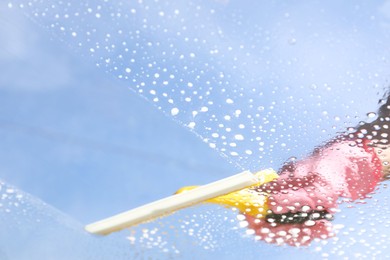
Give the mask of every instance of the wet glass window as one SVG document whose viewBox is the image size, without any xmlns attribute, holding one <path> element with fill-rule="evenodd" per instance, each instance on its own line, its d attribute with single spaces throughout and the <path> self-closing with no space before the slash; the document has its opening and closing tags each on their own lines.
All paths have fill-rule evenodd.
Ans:
<svg viewBox="0 0 390 260">
<path fill-rule="evenodd" d="M 385 258 L 390 252 L 387 245 L 389 233 L 387 180 L 389 175 L 390 75 L 390 1 L 346 1 L 302 2 L 212 0 L 180 1 L 139 0 L 135 1 L 71 1 L 11 0 L 0 3 L 0 227 L 0 259 L 142 259 L 146 258 L 175 259 L 195 258 L 254 259 L 259 256 L 277 258 Z M 221 200 L 184 209 L 168 216 L 103 237 L 91 235 L 84 231 L 85 224 L 170 195 L 183 186 L 201 185 L 247 170 L 253 173 L 272 168 L 279 175 L 276 179 L 246 190 L 253 201 L 233 205 Z"/>
</svg>

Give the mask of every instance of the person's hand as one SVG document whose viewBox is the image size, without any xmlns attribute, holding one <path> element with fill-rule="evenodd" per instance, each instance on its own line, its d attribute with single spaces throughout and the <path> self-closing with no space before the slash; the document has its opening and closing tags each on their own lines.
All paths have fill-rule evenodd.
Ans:
<svg viewBox="0 0 390 260">
<path fill-rule="evenodd" d="M 344 197 L 354 200 L 364 197 L 368 193 L 373 191 L 377 184 L 382 178 L 381 172 L 382 168 L 381 163 L 374 150 L 364 145 L 359 146 L 355 141 L 343 141 L 341 142 L 336 142 L 324 148 L 319 150 L 307 159 L 296 162 L 287 164 L 280 170 L 280 177 L 274 181 L 260 186 L 258 190 L 269 194 L 268 201 L 269 209 L 276 214 L 291 212 L 301 212 L 303 209 L 308 210 L 326 210 L 331 213 L 337 206 L 337 198 Z"/>
<path fill-rule="evenodd" d="M 338 197 L 345 197 L 354 200 L 365 196 L 374 190 L 377 184 L 382 178 L 381 172 L 382 166 L 374 150 L 363 143 L 359 144 L 354 141 L 338 141 L 330 144 L 323 148 L 318 150 L 311 156 L 304 160 L 287 164 L 279 171 L 279 178 L 257 188 L 258 192 L 268 193 L 268 212 L 264 218 L 257 218 L 249 215 L 245 215 L 248 222 L 248 228 L 253 229 L 258 239 L 271 243 L 286 244 L 293 246 L 301 246 L 308 245 L 314 239 L 326 239 L 333 236 L 331 221 L 336 210 Z"/>
<path fill-rule="evenodd" d="M 290 212 L 303 212 L 314 210 L 322 210 L 326 209 L 330 212 L 333 212 L 333 208 L 335 208 L 338 195 L 334 190 L 332 186 L 317 173 L 312 171 L 309 167 L 312 162 L 302 161 L 297 164 L 294 173 L 287 170 L 282 172 L 281 175 L 277 180 L 262 186 L 261 190 L 269 194 L 268 199 L 268 207 L 274 214 L 280 214 Z M 307 176 L 305 176 L 300 172 L 305 172 Z"/>
</svg>

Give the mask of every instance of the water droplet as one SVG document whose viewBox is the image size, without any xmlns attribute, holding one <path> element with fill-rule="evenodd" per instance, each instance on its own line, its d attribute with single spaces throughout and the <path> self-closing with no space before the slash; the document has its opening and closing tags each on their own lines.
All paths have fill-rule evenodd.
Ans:
<svg viewBox="0 0 390 260">
<path fill-rule="evenodd" d="M 237 220 L 242 221 L 244 221 L 246 219 L 245 215 L 241 214 L 239 214 L 236 216 Z"/>
<path fill-rule="evenodd" d="M 374 112 L 369 112 L 368 114 L 367 112 L 367 117 L 370 118 L 375 118 L 376 117 L 376 113 Z"/>
<path fill-rule="evenodd" d="M 188 125 L 189 128 L 193 129 L 195 127 L 196 123 L 194 122 L 190 122 Z"/>
<path fill-rule="evenodd" d="M 300 233 L 300 229 L 298 228 L 292 228 L 288 230 L 288 234 L 289 233 L 294 236 L 296 236 Z"/>
<path fill-rule="evenodd" d="M 240 134 L 238 134 L 234 136 L 235 139 L 240 141 L 244 140 L 244 136 Z"/>
<path fill-rule="evenodd" d="M 178 115 L 179 111 L 179 109 L 177 108 L 172 108 L 171 111 L 171 115 L 174 116 Z"/>
<path fill-rule="evenodd" d="M 296 38 L 290 38 L 288 42 L 290 45 L 295 45 L 297 41 Z"/>
<path fill-rule="evenodd" d="M 310 226 L 308 227 L 313 226 L 315 225 L 315 221 L 313 220 L 308 220 L 304 222 L 305 227 L 306 226 Z"/>
<path fill-rule="evenodd" d="M 240 227 L 243 228 L 247 227 L 249 224 L 247 221 L 240 221 L 239 224 Z"/>
<path fill-rule="evenodd" d="M 229 104 L 233 104 L 234 102 L 232 99 L 228 98 L 227 100 L 226 98 L 226 103 Z"/>
</svg>

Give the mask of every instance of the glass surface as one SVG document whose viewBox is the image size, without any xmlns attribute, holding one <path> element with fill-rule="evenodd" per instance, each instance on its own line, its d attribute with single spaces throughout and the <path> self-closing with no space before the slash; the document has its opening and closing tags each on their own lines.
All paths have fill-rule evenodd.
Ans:
<svg viewBox="0 0 390 260">
<path fill-rule="evenodd" d="M 0 79 L 0 125 L 1 141 L 0 178 L 4 180 L 0 190 L 3 200 L 0 213 L 2 224 L 9 232 L 1 237 L 0 256 L 19 259 L 46 254 L 49 258 L 60 255 L 83 259 L 100 256 L 104 259 L 201 257 L 206 258 L 271 257 L 275 258 L 300 257 L 309 258 L 330 257 L 385 257 L 389 252 L 386 241 L 389 235 L 387 182 L 382 182 L 368 199 L 340 204 L 332 224 L 335 237 L 328 239 L 315 238 L 309 246 L 276 246 L 256 237 L 237 212 L 215 206 L 205 205 L 184 210 L 162 219 L 130 229 L 108 237 L 95 237 L 82 232 L 82 225 L 171 194 L 181 186 L 207 183 L 247 169 L 253 171 L 268 168 L 280 169 L 285 161 L 304 160 L 316 147 L 362 123 L 377 120 L 377 111 L 389 88 L 390 2 L 342 1 L 312 2 L 242 1 L 32 1 L 15 0 L 0 4 L 0 65 L 3 73 Z M 22 240 L 27 246 L 22 250 L 17 249 Z M 57 248 L 51 251 L 40 247 Z"/>
</svg>

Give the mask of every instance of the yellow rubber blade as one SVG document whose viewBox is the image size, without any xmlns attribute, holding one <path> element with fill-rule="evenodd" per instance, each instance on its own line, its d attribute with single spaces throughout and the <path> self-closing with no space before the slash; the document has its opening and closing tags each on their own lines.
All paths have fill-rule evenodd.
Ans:
<svg viewBox="0 0 390 260">
<path fill-rule="evenodd" d="M 268 209 L 267 204 L 267 194 L 254 190 L 252 186 L 241 190 L 224 195 L 213 198 L 206 201 L 206 202 L 221 205 L 225 207 L 233 207 L 238 209 L 242 213 L 248 214 L 254 217 L 259 218 L 264 217 L 266 214 Z M 254 174 L 258 177 L 259 181 L 255 186 L 259 186 L 266 183 L 270 182 L 278 177 L 278 175 L 275 171 L 271 169 L 267 169 Z M 189 186 L 181 188 L 176 193 L 180 193 L 197 188 L 199 186 Z"/>
</svg>

